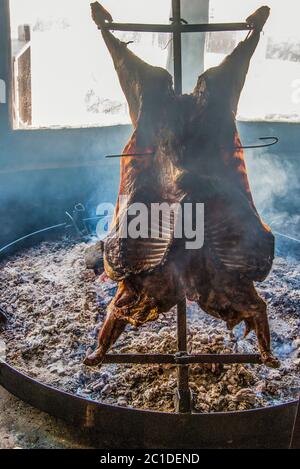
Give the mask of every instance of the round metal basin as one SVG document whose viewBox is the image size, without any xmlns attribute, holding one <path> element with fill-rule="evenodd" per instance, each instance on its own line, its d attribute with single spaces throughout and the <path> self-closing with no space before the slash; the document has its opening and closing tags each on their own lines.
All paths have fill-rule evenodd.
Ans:
<svg viewBox="0 0 300 469">
<path fill-rule="evenodd" d="M 43 384 L 21 373 L 4 362 L 0 362 L 0 384 L 6 389 L 20 399 L 49 414 L 62 419 L 80 429 L 95 446 L 117 448 L 178 448 L 183 449 L 198 448 L 288 448 L 290 444 L 298 401 L 293 401 L 283 404 L 248 411 L 204 414 L 196 413 L 183 414 L 146 411 L 109 405 L 76 396 Z M 32 246 L 44 240 L 55 239 L 66 229 L 66 225 L 62 224 L 31 234 L 0 249 L 0 258 L 4 258 L 26 247 Z"/>
</svg>

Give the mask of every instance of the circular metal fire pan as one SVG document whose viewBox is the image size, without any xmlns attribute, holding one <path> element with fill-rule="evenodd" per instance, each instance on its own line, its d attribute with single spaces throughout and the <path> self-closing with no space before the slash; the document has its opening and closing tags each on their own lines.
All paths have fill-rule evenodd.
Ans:
<svg viewBox="0 0 300 469">
<path fill-rule="evenodd" d="M 25 402 L 82 430 L 83 436 L 88 438 L 91 443 L 98 447 L 123 448 L 135 447 L 144 448 L 289 448 L 298 401 L 293 401 L 283 404 L 248 411 L 202 414 L 198 413 L 182 414 L 140 410 L 109 405 L 79 397 L 41 383 L 25 375 L 4 362 L 0 362 L 0 384 L 8 391 Z M 12 243 L 0 249 L 0 259 L 25 247 L 32 246 L 44 240 L 54 239 L 66 229 L 66 224 L 61 224 L 34 233 Z"/>
</svg>

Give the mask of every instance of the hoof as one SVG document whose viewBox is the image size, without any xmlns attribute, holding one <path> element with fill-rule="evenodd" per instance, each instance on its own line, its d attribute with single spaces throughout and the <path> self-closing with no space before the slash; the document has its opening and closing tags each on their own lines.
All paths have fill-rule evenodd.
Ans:
<svg viewBox="0 0 300 469">
<path fill-rule="evenodd" d="M 279 360 L 269 353 L 265 353 L 261 355 L 262 361 L 264 365 L 270 368 L 276 368 L 274 369 L 280 368 L 281 365 Z"/>
<path fill-rule="evenodd" d="M 91 3 L 92 17 L 97 26 L 101 28 L 105 22 L 113 22 L 113 19 L 109 12 L 100 4 L 97 2 L 93 2 L 95 3 Z"/>
<path fill-rule="evenodd" d="M 254 27 L 255 30 L 260 31 L 262 30 L 270 14 L 270 8 L 266 6 L 264 6 L 260 8 L 254 13 L 246 19 L 246 21 L 250 26 Z"/>
<path fill-rule="evenodd" d="M 105 354 L 103 353 L 102 349 L 97 349 L 95 352 L 87 356 L 83 361 L 84 365 L 91 367 L 96 366 L 102 363 L 104 359 Z"/>
</svg>

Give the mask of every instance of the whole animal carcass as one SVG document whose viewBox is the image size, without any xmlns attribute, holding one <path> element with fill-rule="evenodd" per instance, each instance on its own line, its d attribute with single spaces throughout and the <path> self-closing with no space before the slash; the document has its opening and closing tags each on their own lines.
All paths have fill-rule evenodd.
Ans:
<svg viewBox="0 0 300 469">
<path fill-rule="evenodd" d="M 192 94 L 178 96 L 174 93 L 171 75 L 164 69 L 147 64 L 130 51 L 125 43 L 121 42 L 105 28 L 105 21 L 112 21 L 111 15 L 98 3 L 93 3 L 92 14 L 112 57 L 120 82 L 128 103 L 134 131 L 124 151 L 125 156 L 121 160 L 121 178 L 119 195 L 111 231 L 105 242 L 104 263 L 106 274 L 118 283 L 118 290 L 108 309 L 107 316 L 100 330 L 97 349 L 85 359 L 85 364 L 92 366 L 101 363 L 106 353 L 129 323 L 137 327 L 168 311 L 185 297 L 198 303 L 202 310 L 226 322 L 230 330 L 243 321 L 245 325 L 245 337 L 252 329 L 256 332 L 262 360 L 268 366 L 277 367 L 279 362 L 271 355 L 269 327 L 265 303 L 255 290 L 254 282 L 263 281 L 270 271 L 274 256 L 274 239 L 269 227 L 264 224 L 258 214 L 253 201 L 248 181 L 244 157 L 235 122 L 236 111 L 251 59 L 259 41 L 261 31 L 269 15 L 269 7 L 262 7 L 246 20 L 255 28 L 248 35 L 220 65 L 208 70 L 200 76 Z M 176 236 L 178 213 L 171 212 L 168 223 L 160 216 L 155 224 L 151 219 L 151 229 L 145 225 L 139 236 L 123 236 L 124 229 L 132 220 L 132 208 L 141 202 L 151 211 L 162 204 L 184 208 L 188 203 L 193 207 L 200 203 L 204 204 L 204 244 L 195 249 L 188 248 L 186 236 Z M 192 222 L 196 216 L 193 210 Z"/>
</svg>

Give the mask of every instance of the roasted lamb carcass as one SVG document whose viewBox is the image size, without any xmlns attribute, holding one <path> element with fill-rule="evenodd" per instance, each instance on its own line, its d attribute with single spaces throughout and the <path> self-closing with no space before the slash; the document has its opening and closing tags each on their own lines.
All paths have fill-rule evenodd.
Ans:
<svg viewBox="0 0 300 469">
<path fill-rule="evenodd" d="M 264 280 L 270 271 L 274 255 L 274 239 L 270 230 L 261 220 L 254 205 L 248 181 L 244 157 L 235 122 L 235 115 L 251 58 L 259 41 L 261 30 L 269 15 L 269 7 L 262 7 L 247 19 L 255 28 L 219 66 L 208 70 L 200 76 L 194 91 L 191 95 L 176 96 L 173 91 L 172 78 L 166 70 L 148 65 L 132 53 L 125 44 L 114 37 L 104 26 L 105 21 L 111 21 L 111 16 L 96 2 L 92 7 L 93 17 L 111 54 L 120 83 L 128 102 L 134 131 L 124 151 L 124 155 L 145 155 L 122 157 L 121 162 L 121 178 L 119 195 L 112 228 L 105 244 L 104 263 L 106 274 L 118 283 L 118 291 L 108 310 L 107 316 L 99 333 L 98 348 L 84 360 L 87 365 L 100 364 L 106 353 L 124 330 L 128 323 L 137 327 L 168 311 L 185 297 L 198 303 L 204 311 L 226 322 L 230 330 L 244 320 L 246 336 L 252 329 L 256 332 L 262 360 L 268 366 L 278 366 L 278 362 L 271 354 L 269 328 L 265 303 L 256 292 L 254 282 Z M 154 231 L 144 233 L 136 239 L 120 236 L 123 226 L 130 218 L 129 207 L 140 202 L 150 209 L 155 204 L 176 204 L 182 207 L 187 204 L 205 203 L 205 241 L 203 247 L 196 250 L 187 249 L 185 240 L 174 237 L 175 214 L 167 224 L 161 218 Z"/>
</svg>

